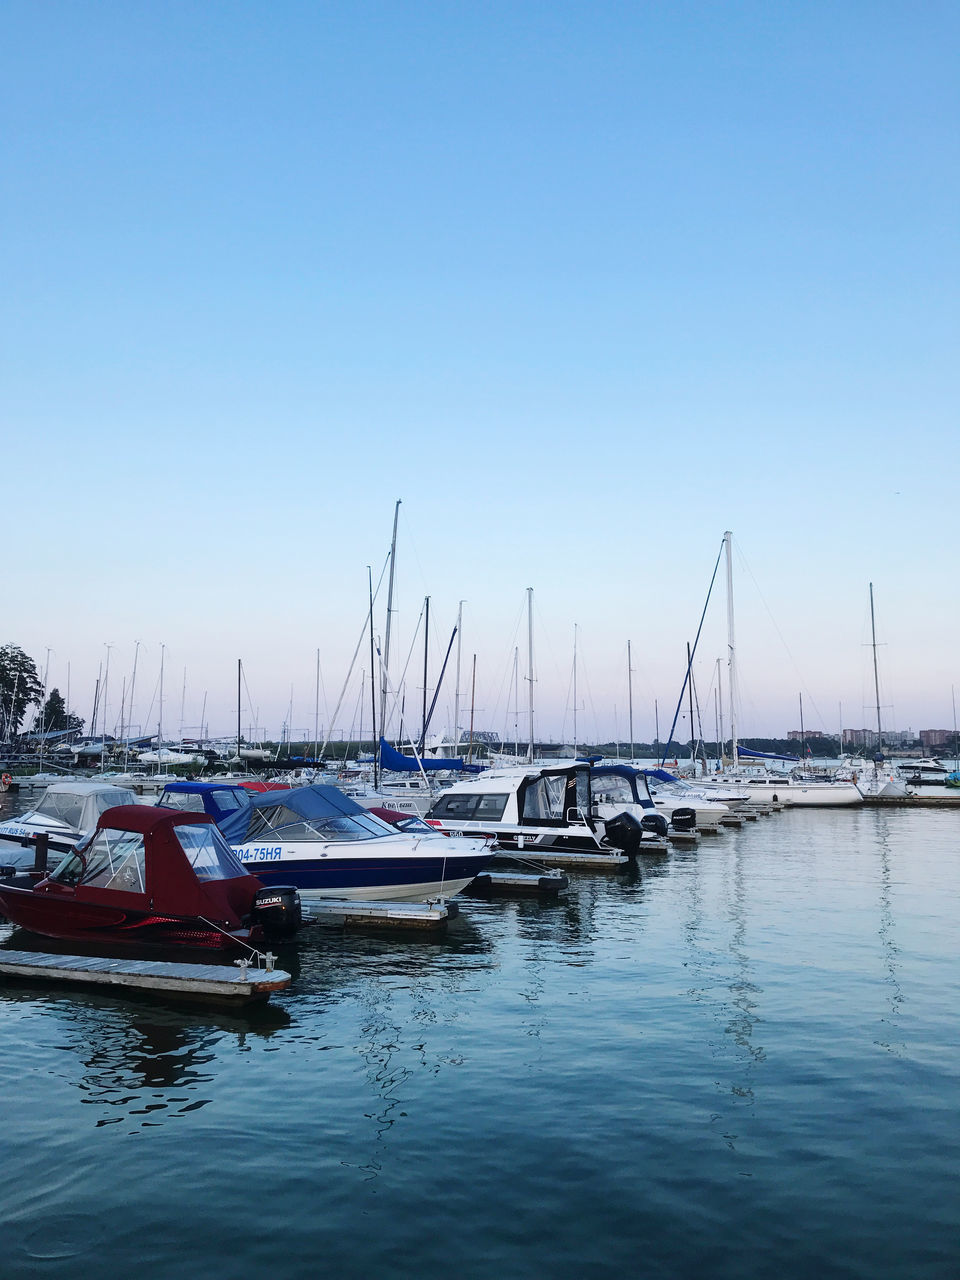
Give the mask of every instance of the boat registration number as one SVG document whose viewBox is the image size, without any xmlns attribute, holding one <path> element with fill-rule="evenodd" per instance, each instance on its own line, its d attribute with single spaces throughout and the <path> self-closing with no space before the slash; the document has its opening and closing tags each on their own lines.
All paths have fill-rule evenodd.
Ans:
<svg viewBox="0 0 960 1280">
<path fill-rule="evenodd" d="M 253 847 L 248 856 L 248 860 L 262 861 L 273 860 L 279 860 L 281 856 L 281 846 L 274 846 L 272 847 Z"/>
</svg>

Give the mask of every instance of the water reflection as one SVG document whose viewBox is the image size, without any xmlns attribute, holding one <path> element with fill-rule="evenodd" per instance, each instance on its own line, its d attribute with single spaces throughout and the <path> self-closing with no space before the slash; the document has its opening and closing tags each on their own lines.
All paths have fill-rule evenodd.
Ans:
<svg viewBox="0 0 960 1280">
<path fill-rule="evenodd" d="M 895 936 L 895 925 L 892 902 L 891 852 L 889 838 L 889 815 L 877 810 L 874 815 L 876 827 L 875 836 L 879 854 L 879 926 L 878 931 L 881 947 L 881 958 L 884 969 L 889 1015 L 883 1019 L 900 1032 L 900 1019 L 905 998 L 899 979 L 900 953 Z M 902 1056 L 905 1047 L 902 1039 L 895 1044 L 881 1039 L 877 1045 L 898 1056 Z"/>
<path fill-rule="evenodd" d="M 41 1007 L 45 1016 L 53 1019 L 64 1036 L 55 1046 L 57 1054 L 69 1055 L 60 1073 L 79 1090 L 81 1104 L 93 1106 L 100 1112 L 94 1123 L 97 1128 L 133 1120 L 138 1127 L 151 1127 L 204 1107 L 212 1100 L 213 1062 L 227 1049 L 246 1051 L 251 1040 L 267 1038 L 290 1025 L 290 1017 L 281 1007 L 254 1007 L 246 1014 L 223 1014 L 216 1010 L 195 1012 L 147 1004 L 127 1006 L 116 997 L 95 992 L 36 995 L 36 989 L 12 987 L 0 992 L 0 1005 L 22 1003 Z"/>
</svg>

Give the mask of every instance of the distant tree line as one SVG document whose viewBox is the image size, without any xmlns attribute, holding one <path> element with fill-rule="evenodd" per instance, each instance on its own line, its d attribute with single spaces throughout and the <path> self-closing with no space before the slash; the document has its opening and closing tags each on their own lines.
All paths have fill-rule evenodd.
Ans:
<svg viewBox="0 0 960 1280">
<path fill-rule="evenodd" d="M 80 730 L 83 726 L 84 720 L 69 713 L 59 689 L 53 687 L 45 700 L 42 680 L 33 659 L 16 644 L 0 645 L 0 732 L 5 741 L 19 734 L 27 712 L 32 707 L 39 708 L 39 713 L 34 716 L 34 728 L 37 732 Z"/>
</svg>

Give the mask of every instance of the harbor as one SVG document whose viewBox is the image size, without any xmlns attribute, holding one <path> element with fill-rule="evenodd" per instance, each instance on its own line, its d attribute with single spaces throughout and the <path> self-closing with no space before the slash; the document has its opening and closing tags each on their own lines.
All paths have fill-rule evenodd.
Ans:
<svg viewBox="0 0 960 1280">
<path fill-rule="evenodd" d="M 147 1260 L 150 1275 L 173 1275 L 185 1252 L 200 1250 L 213 1280 L 232 1273 L 230 1240 L 245 1233 L 255 1266 L 283 1254 L 282 1275 L 303 1275 L 319 1254 L 332 1274 L 389 1274 L 399 1253 L 407 1271 L 438 1277 L 449 1268 L 450 1242 L 492 1276 L 505 1249 L 515 1268 L 570 1280 L 589 1272 L 601 1236 L 607 1265 L 629 1271 L 641 1253 L 651 1274 L 764 1275 L 772 1251 L 781 1274 L 798 1278 L 823 1265 L 836 1276 L 947 1276 L 956 1251 L 948 1205 L 959 1151 L 951 1117 L 960 1103 L 954 909 L 960 887 L 953 813 L 866 807 L 786 810 L 690 848 L 672 846 L 642 855 L 624 876 L 576 872 L 559 898 L 459 896 L 459 913 L 442 935 L 388 936 L 321 926 L 305 929 L 277 955 L 291 983 L 249 1014 L 188 1010 L 139 996 L 0 982 L 3 1086 L 22 1101 L 7 1119 L 3 1175 L 7 1275 L 73 1274 L 93 1263 L 119 1273 Z M 234 1194 L 237 1171 L 255 1180 L 268 1169 L 271 1207 L 249 1237 L 245 1197 Z M 717 1236 L 710 1206 L 721 1205 L 727 1229 Z M 5 927 L 3 950 L 25 935 Z M 123 1218 L 124 1230 L 105 1232 L 102 1222 Z"/>
</svg>

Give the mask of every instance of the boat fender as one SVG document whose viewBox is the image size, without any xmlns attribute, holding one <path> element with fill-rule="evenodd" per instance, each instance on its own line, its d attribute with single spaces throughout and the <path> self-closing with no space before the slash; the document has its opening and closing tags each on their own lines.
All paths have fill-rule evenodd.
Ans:
<svg viewBox="0 0 960 1280">
<path fill-rule="evenodd" d="M 12 783 L 12 776 L 8 773 L 3 773 L 0 777 L 0 784 L 2 787 L 3 791 L 6 791 Z"/>
</svg>

